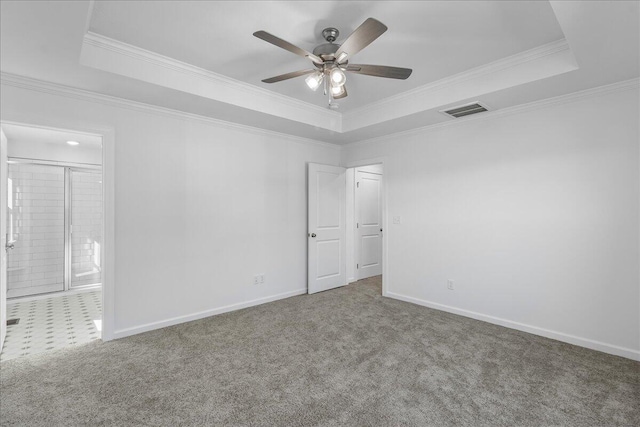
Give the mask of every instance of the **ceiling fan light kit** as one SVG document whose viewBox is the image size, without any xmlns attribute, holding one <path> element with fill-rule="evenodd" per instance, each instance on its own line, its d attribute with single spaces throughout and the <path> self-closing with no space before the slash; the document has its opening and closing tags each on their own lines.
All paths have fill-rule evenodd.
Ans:
<svg viewBox="0 0 640 427">
<path fill-rule="evenodd" d="M 330 72 L 331 82 L 332 85 L 341 86 L 345 84 L 346 80 L 346 76 L 344 72 L 338 67 L 334 67 Z"/>
<path fill-rule="evenodd" d="M 352 73 L 380 77 L 406 80 L 412 73 L 412 69 L 375 65 L 348 65 L 348 59 L 362 50 L 386 31 L 387 27 L 376 19 L 368 18 L 341 44 L 334 43 L 340 32 L 335 28 L 331 27 L 323 29 L 322 36 L 327 42 L 316 47 L 311 53 L 271 34 L 264 31 L 258 31 L 253 34 L 254 36 L 300 56 L 310 59 L 317 70 L 305 70 L 293 72 L 262 80 L 266 83 L 273 83 L 308 74 L 305 81 L 309 88 L 315 91 L 324 83 L 324 95 L 330 95 L 332 99 L 341 99 L 347 96 L 345 71 Z"/>
<path fill-rule="evenodd" d="M 311 90 L 315 91 L 319 88 L 323 81 L 324 76 L 323 75 L 320 71 L 317 71 L 312 74 L 308 76 L 305 80 L 306 83 Z"/>
<path fill-rule="evenodd" d="M 331 89 L 331 95 L 334 96 L 338 96 L 343 94 L 344 92 L 344 86 L 332 86 Z"/>
</svg>

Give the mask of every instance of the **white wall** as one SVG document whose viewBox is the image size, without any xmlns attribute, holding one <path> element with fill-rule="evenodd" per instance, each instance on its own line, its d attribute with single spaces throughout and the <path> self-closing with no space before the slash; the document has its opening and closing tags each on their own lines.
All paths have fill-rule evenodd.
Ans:
<svg viewBox="0 0 640 427">
<path fill-rule="evenodd" d="M 630 357 L 640 356 L 639 221 L 638 89 L 606 94 L 521 113 L 467 121 L 460 124 L 344 148 L 342 163 L 384 157 L 388 193 L 386 286 L 390 295 Z M 339 149 L 279 136 L 130 108 L 3 85 L 0 109 L 3 120 L 79 130 L 106 128 L 115 136 L 115 308 L 115 336 L 121 336 L 229 309 L 303 292 L 306 285 L 306 162 L 339 164 Z M 263 286 L 252 286 L 252 275 L 264 272 L 267 280 Z M 456 290 L 446 290 L 446 279 L 454 279 Z M 390 218 L 402 215 L 402 225 L 392 225 Z"/>
<path fill-rule="evenodd" d="M 640 359 L 639 210 L 639 175 L 638 86 L 621 92 L 608 92 L 524 112 L 470 120 L 453 125 L 347 146 L 343 153 L 343 165 L 360 160 L 384 157 L 388 194 L 386 285 L 390 296 L 462 314 L 632 358 Z M 447 279 L 454 279 L 455 291 L 447 290 Z M 402 224 L 392 225 L 392 216 L 401 216 Z"/>
<path fill-rule="evenodd" d="M 2 85 L 2 120 L 86 131 L 95 128 L 112 129 L 115 136 L 115 337 L 122 336 L 243 306 L 306 292 L 307 203 L 306 194 L 306 162 L 339 164 L 340 156 L 339 148 L 269 133 L 252 131 L 193 119 L 114 106 L 109 102 L 96 102 Z M 266 283 L 258 286 L 252 284 L 253 274 L 266 274 Z"/>
</svg>

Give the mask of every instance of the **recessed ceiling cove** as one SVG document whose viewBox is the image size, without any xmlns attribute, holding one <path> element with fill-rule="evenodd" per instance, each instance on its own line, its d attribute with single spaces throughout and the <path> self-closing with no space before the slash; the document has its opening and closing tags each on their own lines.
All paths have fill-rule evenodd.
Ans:
<svg viewBox="0 0 640 427">
<path fill-rule="evenodd" d="M 387 65 L 399 64 L 414 71 L 410 80 L 380 79 L 364 74 L 349 79 L 349 97 L 339 96 L 339 113 L 356 112 L 366 106 L 400 94 L 423 89 L 430 84 L 518 54 L 563 40 L 563 34 L 549 2 L 252 2 L 249 8 L 244 2 L 175 2 L 132 1 L 128 2 L 95 2 L 81 61 L 85 65 L 144 80 L 151 76 L 167 85 L 173 89 L 182 90 L 339 132 L 370 125 L 366 122 L 344 125 L 343 118 L 313 109 L 302 115 L 300 106 L 287 99 L 300 101 L 312 107 L 327 107 L 327 98 L 318 96 L 304 86 L 304 79 L 292 78 L 274 85 L 266 76 L 276 76 L 309 68 L 309 57 L 295 56 L 273 44 L 267 45 L 253 34 L 274 34 L 308 52 L 325 42 L 322 29 L 336 29 L 331 41 L 341 45 L 360 24 L 382 27 L 374 42 L 348 57 L 351 63 Z M 218 83 L 207 89 L 202 82 L 185 82 L 183 76 L 172 76 L 140 68 L 140 64 L 130 60 L 135 52 L 148 65 L 154 60 L 165 68 L 188 68 L 196 78 L 205 76 Z M 575 69 L 575 64 L 563 57 L 557 68 L 543 65 L 554 74 Z M 285 96 L 260 101 L 259 93 Z M 449 103 L 457 100 L 438 97 L 438 102 Z M 251 92 L 252 99 L 242 103 L 246 92 Z M 113 53 L 119 50 L 123 57 L 119 61 Z M 378 20 L 367 19 L 374 14 Z"/>
<path fill-rule="evenodd" d="M 131 1 L 127 2 L 95 2 L 80 59 L 80 64 L 158 85 L 338 133 L 348 132 L 499 90 L 575 70 L 577 66 L 549 2 L 252 2 L 249 8 L 245 2 L 175 2 Z M 274 85 L 264 75 L 277 76 L 309 67 L 309 55 L 292 55 L 272 40 L 270 45 L 264 43 L 265 38 L 253 34 L 278 35 L 277 40 L 293 41 L 299 51 L 309 52 L 326 42 L 327 29 L 336 29 L 330 38 L 337 44 L 350 43 L 348 36 L 361 25 L 369 25 L 378 31 L 374 42 L 348 56 L 349 63 L 387 65 L 402 64 L 402 71 L 413 70 L 410 79 L 381 79 L 364 73 L 349 79 L 349 96 L 336 96 L 331 104 L 306 87 L 301 79 L 291 78 Z"/>
<path fill-rule="evenodd" d="M 349 111 L 370 103 L 563 38 L 563 33 L 548 2 L 410 2 L 308 1 L 296 2 L 280 1 L 258 2 L 225 2 L 128 1 L 124 2 L 95 2 L 89 28 L 91 32 L 246 83 L 260 87 L 315 105 L 326 107 L 326 100 L 304 89 L 296 79 L 275 86 L 260 82 L 266 77 L 282 74 L 309 66 L 308 60 L 293 57 L 287 52 L 253 37 L 255 30 L 264 30 L 310 51 L 325 41 L 321 33 L 324 28 L 335 27 L 341 34 L 335 42 L 340 43 L 369 17 L 375 17 L 387 26 L 388 30 L 372 44 L 349 60 L 354 63 L 403 66 L 414 70 L 410 79 L 400 82 L 366 76 L 350 79 L 349 96 L 341 104 L 340 111 Z"/>
<path fill-rule="evenodd" d="M 4 2 L 0 2 L 0 68 L 2 85 L 50 91 L 151 109 L 167 109 L 183 114 L 337 144 L 360 141 L 427 126 L 465 122 L 439 112 L 479 101 L 491 111 L 478 117 L 500 115 L 502 110 L 638 78 L 638 2 L 494 1 L 362 2 L 288 2 L 258 1 L 210 2 L 153 1 L 101 2 Z M 261 80 L 309 67 L 309 60 L 253 36 L 258 29 L 273 34 L 311 53 L 327 41 L 323 30 L 336 28 L 334 44 L 341 46 L 354 30 L 372 16 L 388 29 L 367 46 L 349 57 L 349 64 L 372 64 L 413 70 L 406 80 L 347 73 L 348 96 L 335 100 L 330 110 L 327 98 L 308 89 L 303 76 L 269 84 Z"/>
</svg>

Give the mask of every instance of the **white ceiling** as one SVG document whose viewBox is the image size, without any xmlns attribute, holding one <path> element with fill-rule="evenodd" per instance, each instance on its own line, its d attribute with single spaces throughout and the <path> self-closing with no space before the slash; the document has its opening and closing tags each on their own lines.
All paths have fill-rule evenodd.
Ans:
<svg viewBox="0 0 640 427">
<path fill-rule="evenodd" d="M 101 35 L 316 105 L 327 106 L 327 97 L 307 89 L 302 77 L 272 84 L 261 83 L 262 79 L 293 71 L 314 68 L 310 61 L 255 38 L 252 32 L 264 30 L 310 51 L 316 46 L 325 42 L 321 35 L 322 29 L 331 26 L 337 27 L 341 34 L 336 42 L 340 43 L 369 16 L 383 22 L 390 29 L 369 46 L 350 59 L 351 63 L 377 64 L 411 68 L 415 71 L 406 81 L 348 74 L 349 96 L 340 102 L 340 111 L 347 111 L 384 98 L 559 39 L 564 37 L 549 3 L 544 1 L 518 2 L 420 2 L 284 1 L 252 2 L 249 8 L 246 2 L 207 2 L 129 1 L 125 2 L 96 2 L 88 30 Z"/>
<path fill-rule="evenodd" d="M 479 99 L 496 110 L 639 77 L 640 50 L 639 3 L 635 1 L 538 1 L 360 2 L 342 1 L 320 2 L 19 2 L 0 1 L 0 66 L 3 82 L 8 84 L 20 76 L 280 132 L 341 144 L 452 120 L 437 112 L 442 107 Z M 326 102 L 319 93 L 308 91 L 301 78 L 269 85 L 259 82 L 265 77 L 308 67 L 306 60 L 251 36 L 260 28 L 310 50 L 320 39 L 321 29 L 332 24 L 341 30 L 340 41 L 369 16 L 383 21 L 390 29 L 351 61 L 414 68 L 414 73 L 407 81 L 348 75 L 349 96 L 342 104 L 338 113 L 319 107 Z M 86 39 L 92 32 L 159 61 L 180 64 L 208 72 L 213 94 L 206 95 L 156 77 L 168 67 L 155 67 L 136 73 L 136 63 L 126 63 L 126 55 L 108 57 L 107 50 L 89 52 Z M 557 40 L 562 49 L 544 49 Z M 466 80 L 466 86 L 443 83 Z M 542 46 L 544 54 L 530 54 L 534 50 Z M 227 89 L 226 97 L 218 95 L 220 87 Z M 484 80 L 473 80 L 481 69 Z M 401 97 L 389 97 L 400 90 Z"/>
<path fill-rule="evenodd" d="M 80 143 L 74 147 L 85 147 L 97 148 L 101 147 L 102 141 L 101 137 L 94 135 L 50 129 L 51 128 L 41 128 L 29 126 L 25 126 L 8 123 L 2 123 L 2 129 L 8 140 L 14 142 L 27 141 L 33 143 L 43 143 L 67 146 L 67 141 L 74 141 Z"/>
</svg>

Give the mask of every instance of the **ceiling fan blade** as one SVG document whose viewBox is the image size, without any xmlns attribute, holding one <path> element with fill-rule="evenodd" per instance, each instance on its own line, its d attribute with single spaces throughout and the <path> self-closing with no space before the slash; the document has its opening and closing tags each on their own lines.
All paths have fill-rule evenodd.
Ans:
<svg viewBox="0 0 640 427">
<path fill-rule="evenodd" d="M 368 18 L 349 36 L 335 53 L 335 57 L 338 58 L 344 53 L 349 57 L 351 57 L 363 49 L 385 32 L 387 28 L 385 25 L 373 18 Z"/>
<path fill-rule="evenodd" d="M 310 70 L 302 70 L 288 73 L 262 80 L 262 82 L 267 83 L 273 83 L 293 78 L 309 74 L 311 74 L 317 71 L 312 69 Z"/>
<path fill-rule="evenodd" d="M 254 36 L 272 44 L 300 56 L 307 57 L 317 64 L 322 64 L 323 60 L 319 57 L 309 52 L 290 43 L 271 34 L 264 31 L 257 31 L 253 33 Z"/>
<path fill-rule="evenodd" d="M 346 67 L 346 71 L 354 73 L 380 77 L 399 79 L 406 79 L 412 74 L 412 69 L 377 65 L 350 64 Z"/>
<path fill-rule="evenodd" d="M 333 99 L 342 99 L 347 97 L 348 95 L 346 86 L 343 86 L 344 91 L 343 92 L 343 93 L 337 96 L 333 96 Z"/>
</svg>

